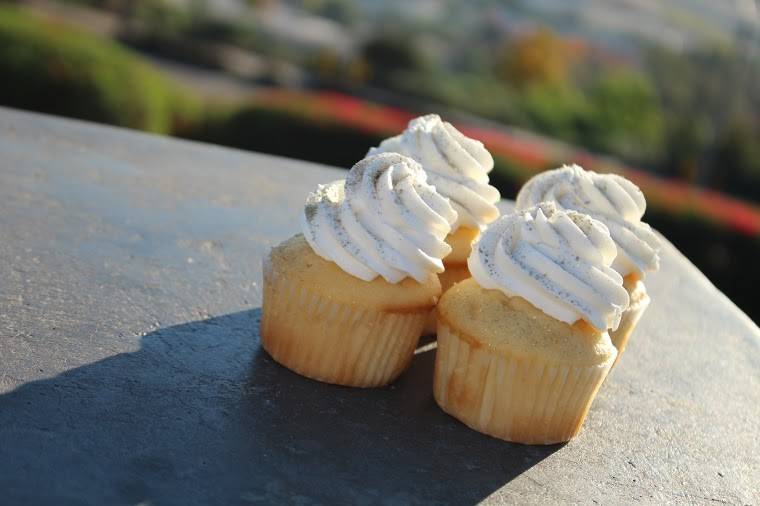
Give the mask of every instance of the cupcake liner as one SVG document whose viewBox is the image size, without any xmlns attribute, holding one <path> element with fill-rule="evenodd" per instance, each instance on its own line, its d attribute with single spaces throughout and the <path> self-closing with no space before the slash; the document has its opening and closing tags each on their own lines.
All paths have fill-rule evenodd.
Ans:
<svg viewBox="0 0 760 506">
<path fill-rule="evenodd" d="M 410 312 L 387 312 L 338 303 L 269 271 L 265 273 L 261 328 L 262 346 L 277 362 L 300 374 L 319 381 L 349 386 L 370 387 L 385 385 L 396 379 L 410 363 L 428 313 L 428 309 Z"/>
<path fill-rule="evenodd" d="M 620 323 L 617 329 L 609 332 L 612 343 L 616 348 L 618 352 L 615 362 L 613 363 L 613 367 L 617 364 L 625 349 L 629 339 L 641 318 L 643 314 L 650 304 L 651 299 L 645 292 L 637 302 L 631 305 L 622 313 Z"/>
<path fill-rule="evenodd" d="M 594 398 L 613 362 L 613 356 L 601 365 L 580 367 L 493 351 L 479 343 L 472 343 L 439 319 L 438 324 L 438 342 L 434 378 L 434 397 L 441 408 L 473 429 L 507 441 L 530 444 L 550 444 L 567 441 L 578 433 Z"/>
</svg>

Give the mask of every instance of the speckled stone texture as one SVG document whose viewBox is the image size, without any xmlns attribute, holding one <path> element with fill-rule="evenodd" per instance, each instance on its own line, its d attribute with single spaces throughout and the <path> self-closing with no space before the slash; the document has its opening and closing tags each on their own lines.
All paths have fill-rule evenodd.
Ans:
<svg viewBox="0 0 760 506">
<path fill-rule="evenodd" d="M 653 301 L 620 362 L 602 388 L 579 437 L 564 446 L 533 447 L 510 444 L 475 433 L 436 408 L 431 391 L 434 350 L 418 353 L 410 370 L 390 388 L 363 390 L 324 385 L 298 376 L 274 363 L 260 348 L 258 332 L 262 259 L 269 247 L 296 232 L 301 205 L 313 185 L 342 176 L 339 171 L 312 164 L 179 141 L 101 126 L 0 109 L 0 504 L 131 504 L 172 505 L 217 504 L 463 504 L 626 503 L 760 504 L 760 330 L 669 244 L 664 247 L 662 270 L 646 280 Z"/>
</svg>

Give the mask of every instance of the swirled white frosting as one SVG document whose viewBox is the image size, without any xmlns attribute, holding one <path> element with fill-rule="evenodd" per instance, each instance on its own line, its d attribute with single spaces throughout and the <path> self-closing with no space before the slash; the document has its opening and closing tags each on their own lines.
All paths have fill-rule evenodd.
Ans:
<svg viewBox="0 0 760 506">
<path fill-rule="evenodd" d="M 488 173 L 493 169 L 494 160 L 481 142 L 467 137 L 449 123 L 442 121 L 438 115 L 426 115 L 412 120 L 405 131 L 400 135 L 386 139 L 377 147 L 369 149 L 369 155 L 385 152 L 397 152 L 417 160 L 428 174 L 428 181 L 441 194 L 450 199 L 452 205 L 459 215 L 453 227 L 452 232 L 461 226 L 481 229 L 498 217 L 500 213 L 494 204 L 501 198 L 498 190 L 488 184 Z"/>
<path fill-rule="evenodd" d="M 484 288 L 500 290 L 510 296 L 520 296 L 555 319 L 571 324 L 582 318 L 601 331 L 617 328 L 623 310 L 628 306 L 629 297 L 622 285 L 623 277 L 610 266 L 616 254 L 616 247 L 603 223 L 579 212 L 559 210 L 554 203 L 546 202 L 503 217 L 489 226 L 475 245 L 468 260 L 468 267 L 474 279 Z"/>
<path fill-rule="evenodd" d="M 653 271 L 659 269 L 659 254 L 660 241 L 648 225 L 641 220 L 646 208 L 646 203 L 643 193 L 634 183 L 618 175 L 612 174 L 601 174 L 591 171 L 586 171 L 576 164 L 541 173 L 529 180 L 520 191 L 517 197 L 516 209 L 525 209 L 544 201 L 553 201 L 562 209 L 569 209 L 588 214 L 601 221 L 608 227 L 611 236 L 619 250 L 612 267 L 625 276 L 632 273 L 643 276 L 646 271 Z"/>
<path fill-rule="evenodd" d="M 302 228 L 305 238 L 317 255 L 336 263 L 346 272 L 365 281 L 370 281 L 379 275 L 391 283 L 396 283 L 409 276 L 423 283 L 431 273 L 444 272 L 442 260 L 452 249 L 444 241 L 458 215 L 445 198 L 426 182 L 426 174 L 417 162 L 396 152 L 367 157 L 353 166 L 346 179 L 320 186 L 307 199 L 302 218 Z"/>
</svg>

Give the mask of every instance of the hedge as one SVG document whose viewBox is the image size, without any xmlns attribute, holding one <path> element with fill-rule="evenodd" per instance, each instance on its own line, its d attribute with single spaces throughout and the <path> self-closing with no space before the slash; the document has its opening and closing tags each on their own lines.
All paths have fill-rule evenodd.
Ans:
<svg viewBox="0 0 760 506">
<path fill-rule="evenodd" d="M 129 127 L 160 133 L 169 133 L 192 120 L 199 107 L 198 103 L 167 80 L 140 57 L 115 43 L 24 12 L 12 5 L 0 6 L 0 85 L 0 104 L 37 111 Z"/>
</svg>

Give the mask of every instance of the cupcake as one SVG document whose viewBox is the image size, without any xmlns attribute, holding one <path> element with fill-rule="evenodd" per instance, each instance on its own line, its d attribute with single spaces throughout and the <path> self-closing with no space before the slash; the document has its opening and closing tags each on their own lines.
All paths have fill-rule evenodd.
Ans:
<svg viewBox="0 0 760 506">
<path fill-rule="evenodd" d="M 575 164 L 539 174 L 528 181 L 517 195 L 516 209 L 526 209 L 544 201 L 554 202 L 560 209 L 573 210 L 590 215 L 606 225 L 617 248 L 617 255 L 611 267 L 624 276 L 624 286 L 628 292 L 630 304 L 623 314 L 619 326 L 609 334 L 618 351 L 618 359 L 622 355 L 631 334 L 650 302 L 643 280 L 645 273 L 659 269 L 659 254 L 660 241 L 648 225 L 641 220 L 646 208 L 645 196 L 636 185 L 623 177 L 613 174 L 601 174 L 591 171 L 586 171 Z"/>
<path fill-rule="evenodd" d="M 402 134 L 384 140 L 378 147 L 370 149 L 369 155 L 385 152 L 396 152 L 411 157 L 420 163 L 428 175 L 428 181 L 442 195 L 449 199 L 459 216 L 446 240 L 453 250 L 444 260 L 445 270 L 439 277 L 444 292 L 453 284 L 470 276 L 467 261 L 472 245 L 486 225 L 499 217 L 499 211 L 495 204 L 501 199 L 498 190 L 489 184 L 488 173 L 493 169 L 494 163 L 492 156 L 479 141 L 467 137 L 449 123 L 442 121 L 438 115 L 427 115 L 412 120 Z M 432 333 L 435 328 L 435 318 L 432 314 L 427 330 Z"/>
<path fill-rule="evenodd" d="M 437 349 L 434 378 L 434 397 L 441 408 L 475 430 L 509 441 L 530 444 L 549 444 L 567 441 L 578 433 L 598 389 L 618 354 L 609 337 L 607 329 L 616 327 L 628 302 L 621 275 L 610 267 L 616 255 L 616 248 L 606 227 L 597 220 L 577 212 L 559 210 L 552 202 L 543 204 L 502 217 L 488 228 L 473 248 L 467 264 L 473 277 L 455 285 L 443 295 L 437 307 Z"/>
<path fill-rule="evenodd" d="M 428 316 L 442 292 L 437 274 L 444 271 L 442 260 L 452 249 L 444 241 L 457 217 L 456 211 L 426 180 L 426 174 L 417 162 L 400 154 L 387 153 L 365 158 L 350 170 L 346 179 L 320 186 L 308 197 L 302 216 L 302 233 L 273 248 L 265 262 L 261 336 L 263 347 L 277 362 L 302 375 L 325 382 L 351 386 L 368 387 L 384 385 L 394 380 L 409 364 Z"/>
</svg>

